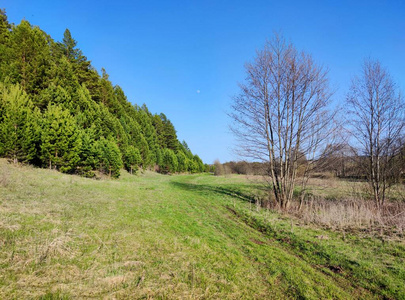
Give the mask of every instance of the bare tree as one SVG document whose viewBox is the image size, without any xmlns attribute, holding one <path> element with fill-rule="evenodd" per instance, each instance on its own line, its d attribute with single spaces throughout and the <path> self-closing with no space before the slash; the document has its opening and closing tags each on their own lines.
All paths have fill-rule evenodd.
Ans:
<svg viewBox="0 0 405 300">
<path fill-rule="evenodd" d="M 365 172 L 371 188 L 375 203 L 379 206 L 384 204 L 386 197 L 386 193 L 392 182 L 393 175 L 393 159 L 399 152 L 402 144 L 400 141 L 404 128 L 404 103 L 402 97 L 398 92 L 394 82 L 387 70 L 381 66 L 380 62 L 369 59 L 363 63 L 361 75 L 353 79 L 350 91 L 347 98 L 347 102 L 351 119 L 349 128 L 355 140 L 355 145 L 362 160 L 366 162 L 365 167 Z"/>
<path fill-rule="evenodd" d="M 230 115 L 234 122 L 231 128 L 239 142 L 238 153 L 247 158 L 264 162 L 268 164 L 268 180 L 269 186 L 273 191 L 277 205 L 283 209 L 287 209 L 293 197 L 294 186 L 296 182 L 297 170 L 300 161 L 307 162 L 303 173 L 307 174 L 322 142 L 326 137 L 331 118 L 326 109 L 331 95 L 329 88 L 326 70 L 315 64 L 311 56 L 295 49 L 292 44 L 287 44 L 282 37 L 278 36 L 267 42 L 263 50 L 257 52 L 254 62 L 245 64 L 247 76 L 244 84 L 240 84 L 240 94 L 235 97 Z"/>
<path fill-rule="evenodd" d="M 219 176 L 224 175 L 225 171 L 224 173 L 224 167 L 220 162 L 218 159 L 214 161 L 214 167 L 215 165 L 214 171 L 214 175 Z"/>
</svg>

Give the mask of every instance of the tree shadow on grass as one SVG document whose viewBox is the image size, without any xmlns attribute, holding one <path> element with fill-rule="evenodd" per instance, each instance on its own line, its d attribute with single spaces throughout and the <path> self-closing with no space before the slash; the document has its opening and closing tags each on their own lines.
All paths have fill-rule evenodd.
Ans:
<svg viewBox="0 0 405 300">
<path fill-rule="evenodd" d="M 259 187 L 255 187 L 251 192 L 241 191 L 240 186 L 231 187 L 229 186 L 225 187 L 206 185 L 201 184 L 185 183 L 173 181 L 172 180 L 171 184 L 176 187 L 185 190 L 191 191 L 195 191 L 201 193 L 214 193 L 227 196 L 234 197 L 246 202 L 255 203 L 255 198 L 253 190 L 257 190 Z"/>
</svg>

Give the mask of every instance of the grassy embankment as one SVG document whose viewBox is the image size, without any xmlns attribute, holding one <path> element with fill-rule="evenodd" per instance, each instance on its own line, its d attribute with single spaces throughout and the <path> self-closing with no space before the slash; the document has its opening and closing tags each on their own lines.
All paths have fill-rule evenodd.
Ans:
<svg viewBox="0 0 405 300">
<path fill-rule="evenodd" d="M 40 298 L 44 299 L 75 298 L 100 298 L 237 299 L 334 298 L 339 299 L 362 298 L 405 299 L 405 241 L 391 241 L 348 235 L 308 226 L 301 225 L 275 213 L 259 209 L 249 203 L 246 193 L 251 187 L 243 177 L 217 177 L 206 175 L 165 176 L 152 173 L 135 176 L 125 174 L 118 180 L 94 180 L 61 174 L 54 171 L 13 166 L 0 159 L 0 299 Z"/>
</svg>

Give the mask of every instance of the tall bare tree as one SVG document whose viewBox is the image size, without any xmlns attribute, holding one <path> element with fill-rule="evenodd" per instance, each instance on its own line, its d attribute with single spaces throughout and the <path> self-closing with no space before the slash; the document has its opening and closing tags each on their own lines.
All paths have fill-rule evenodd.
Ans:
<svg viewBox="0 0 405 300">
<path fill-rule="evenodd" d="M 347 102 L 351 118 L 349 130 L 352 132 L 358 152 L 365 164 L 365 173 L 369 182 L 376 205 L 380 206 L 384 204 L 387 190 L 390 186 L 394 177 L 393 170 L 395 169 L 393 163 L 395 156 L 399 154 L 402 145 L 401 138 L 404 132 L 404 102 L 393 80 L 387 70 L 381 66 L 379 61 L 368 59 L 363 63 L 361 74 L 353 79 L 350 91 L 347 97 Z"/>
<path fill-rule="evenodd" d="M 310 55 L 297 51 L 292 44 L 288 44 L 282 37 L 277 36 L 266 43 L 263 50 L 258 51 L 253 62 L 245 65 L 247 75 L 244 83 L 240 85 L 240 93 L 234 99 L 230 115 L 234 122 L 231 127 L 239 142 L 238 153 L 247 158 L 268 163 L 268 177 L 269 186 L 273 191 L 276 203 L 281 209 L 287 209 L 293 197 L 294 186 L 296 182 L 298 165 L 302 161 L 306 161 L 305 172 L 307 172 L 319 147 L 326 136 L 331 119 L 327 109 L 331 95 L 328 83 L 327 71 L 315 63 Z"/>
</svg>

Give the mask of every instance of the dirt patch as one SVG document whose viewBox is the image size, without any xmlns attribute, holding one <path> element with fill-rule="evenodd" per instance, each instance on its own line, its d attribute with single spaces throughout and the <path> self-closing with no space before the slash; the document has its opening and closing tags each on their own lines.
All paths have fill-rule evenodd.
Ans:
<svg viewBox="0 0 405 300">
<path fill-rule="evenodd" d="M 252 242 L 258 245 L 260 245 L 267 244 L 265 242 L 254 239 L 250 239 Z"/>
<path fill-rule="evenodd" d="M 343 273 L 343 268 L 340 266 L 333 266 L 327 265 L 329 266 L 325 266 L 333 272 L 336 273 Z"/>
<path fill-rule="evenodd" d="M 338 265 L 339 266 L 327 265 L 315 265 L 314 267 L 318 269 L 325 269 L 325 268 L 330 270 L 331 271 L 336 274 L 340 274 L 344 272 L 343 268 L 342 267 Z"/>
</svg>

